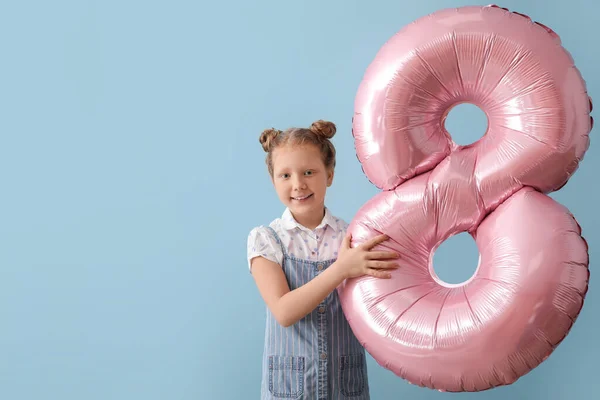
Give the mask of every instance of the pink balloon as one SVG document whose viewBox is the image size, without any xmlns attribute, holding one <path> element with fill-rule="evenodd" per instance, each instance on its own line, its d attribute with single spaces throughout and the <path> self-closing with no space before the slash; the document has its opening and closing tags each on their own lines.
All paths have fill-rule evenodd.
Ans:
<svg viewBox="0 0 600 400">
<path fill-rule="evenodd" d="M 417 20 L 399 32 L 384 45 L 368 69 L 357 93 L 353 129 L 357 154 L 367 178 L 383 191 L 363 205 L 349 226 L 355 246 L 383 232 L 391 239 L 376 248 L 401 252 L 401 266 L 389 280 L 364 277 L 347 281 L 338 288 L 345 314 L 357 337 L 378 363 L 414 384 L 444 391 L 477 391 L 512 383 L 545 360 L 568 333 L 581 310 L 588 287 L 588 249 L 578 224 L 568 210 L 545 194 L 560 189 L 575 171 L 589 146 L 591 99 L 586 92 L 586 85 L 556 33 L 528 17 L 493 6 L 446 9 Z M 432 266 L 433 252 L 447 237 L 467 231 L 476 239 L 481 261 L 473 277 L 462 284 L 450 285 L 437 278 Z M 451 107 L 464 102 L 474 103 L 487 113 L 489 124 L 486 134 L 477 142 L 463 147 L 453 142 L 443 123 Z"/>
</svg>

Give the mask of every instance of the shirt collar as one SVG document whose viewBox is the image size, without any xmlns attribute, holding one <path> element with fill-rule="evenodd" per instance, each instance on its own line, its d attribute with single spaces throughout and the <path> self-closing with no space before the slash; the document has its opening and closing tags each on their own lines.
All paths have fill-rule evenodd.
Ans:
<svg viewBox="0 0 600 400">
<path fill-rule="evenodd" d="M 324 227 L 328 225 L 337 232 L 341 229 L 341 221 L 337 218 L 333 216 L 327 207 L 325 207 L 325 214 L 321 222 L 314 230 L 319 229 Z M 306 230 L 307 228 L 298 223 L 294 218 L 289 208 L 286 208 L 281 218 L 282 222 L 282 227 L 287 230 L 293 230 L 296 228 L 298 228 Z"/>
</svg>

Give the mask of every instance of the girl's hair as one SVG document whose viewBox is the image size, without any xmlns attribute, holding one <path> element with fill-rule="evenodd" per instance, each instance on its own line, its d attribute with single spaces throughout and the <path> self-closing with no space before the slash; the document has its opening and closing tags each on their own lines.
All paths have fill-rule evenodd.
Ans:
<svg viewBox="0 0 600 400">
<path fill-rule="evenodd" d="M 334 145 L 330 140 L 336 133 L 336 127 L 334 123 L 322 120 L 319 120 L 312 123 L 309 128 L 290 128 L 284 131 L 279 130 L 272 128 L 264 130 L 260 135 L 259 140 L 265 152 L 267 151 L 266 162 L 270 176 L 273 176 L 273 169 L 272 154 L 275 149 L 284 145 L 302 145 L 308 143 L 312 144 L 318 147 L 322 156 L 323 161 L 327 169 L 334 169 L 336 162 L 336 153 Z"/>
</svg>

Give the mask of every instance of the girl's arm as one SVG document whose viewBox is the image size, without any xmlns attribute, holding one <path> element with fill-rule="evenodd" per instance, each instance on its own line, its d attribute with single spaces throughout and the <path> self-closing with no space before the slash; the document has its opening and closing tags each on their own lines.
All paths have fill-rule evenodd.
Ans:
<svg viewBox="0 0 600 400">
<path fill-rule="evenodd" d="M 311 312 L 344 280 L 344 276 L 335 263 L 311 280 L 297 289 L 290 291 L 286 278 L 280 265 L 262 257 L 257 257 L 252 260 L 252 274 L 259 290 L 265 302 L 280 325 L 288 327 L 299 321 Z"/>
<path fill-rule="evenodd" d="M 395 262 L 379 260 L 399 258 L 398 254 L 389 252 L 375 251 L 370 251 L 374 246 L 388 239 L 384 234 L 355 248 L 350 249 L 350 236 L 346 237 L 341 247 L 338 259 L 328 268 L 307 283 L 294 290 L 290 291 L 286 278 L 280 265 L 262 257 L 255 257 L 251 263 L 251 270 L 260 293 L 268 307 L 281 326 L 288 327 L 293 325 L 314 310 L 344 279 L 366 275 L 384 278 L 389 278 L 391 274 L 383 269 L 395 269 L 399 266 Z"/>
</svg>

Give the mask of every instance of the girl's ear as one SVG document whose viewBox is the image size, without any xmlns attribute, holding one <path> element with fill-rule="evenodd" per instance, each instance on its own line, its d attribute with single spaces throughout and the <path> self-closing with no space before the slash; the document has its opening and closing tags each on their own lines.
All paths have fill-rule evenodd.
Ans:
<svg viewBox="0 0 600 400">
<path fill-rule="evenodd" d="M 327 173 L 327 185 L 329 188 L 332 184 L 334 176 L 334 171 L 333 169 L 329 169 Z"/>
</svg>

